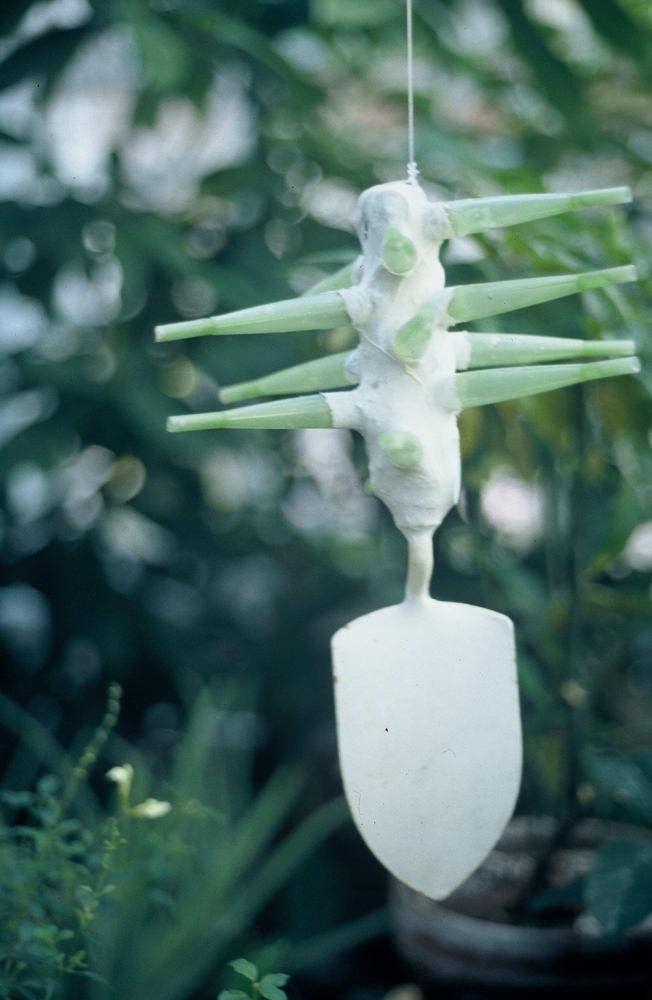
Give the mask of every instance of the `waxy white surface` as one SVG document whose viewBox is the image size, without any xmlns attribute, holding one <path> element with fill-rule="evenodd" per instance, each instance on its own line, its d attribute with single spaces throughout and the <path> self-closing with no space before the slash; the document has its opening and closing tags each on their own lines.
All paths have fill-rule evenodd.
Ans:
<svg viewBox="0 0 652 1000">
<path fill-rule="evenodd" d="M 448 327 L 499 311 L 634 278 L 633 268 L 622 267 L 576 276 L 556 276 L 447 289 L 439 252 L 442 241 L 453 235 L 548 215 L 574 207 L 628 200 L 626 189 L 571 196 L 532 196 L 432 205 L 417 183 L 396 182 L 371 188 L 361 195 L 358 231 L 363 253 L 350 270 L 353 286 L 345 287 L 350 271 L 321 283 L 318 297 L 271 304 L 225 316 L 160 327 L 159 340 L 175 339 L 207 333 L 249 333 L 307 329 L 341 323 L 347 315 L 359 333 L 360 345 L 346 361 L 346 372 L 358 388 L 214 413 L 170 418 L 170 430 L 227 426 L 356 428 L 366 439 L 371 483 L 408 541 L 408 570 L 405 603 L 358 619 L 338 632 L 333 641 L 340 760 L 347 797 L 356 823 L 372 851 L 400 880 L 436 899 L 445 897 L 480 864 L 497 840 L 512 811 L 520 781 L 521 742 L 512 622 L 483 608 L 434 602 L 427 596 L 432 569 L 432 535 L 460 495 L 460 455 L 457 414 L 462 407 L 500 401 L 590 378 L 639 370 L 635 359 L 622 357 L 624 346 L 595 351 L 582 344 L 577 357 L 604 352 L 617 359 L 586 364 L 528 366 L 552 348 L 545 338 L 520 338 L 525 360 L 505 351 L 506 335 L 496 335 L 495 343 Z M 306 365 L 270 378 L 230 388 L 233 401 L 273 391 L 305 392 Z M 330 376 L 309 366 L 316 387 L 348 383 L 336 358 Z M 455 375 L 486 364 L 510 367 Z"/>
<path fill-rule="evenodd" d="M 355 360 L 358 388 L 341 392 L 323 393 L 332 413 L 334 426 L 357 429 L 364 436 L 370 461 L 370 481 L 378 497 L 388 506 L 398 527 L 405 533 L 433 532 L 460 496 L 460 452 L 456 413 L 450 406 L 437 403 L 435 388 L 441 381 L 451 382 L 455 374 L 458 354 L 466 349 L 462 338 L 447 333 L 451 321 L 446 315 L 447 296 L 444 271 L 438 256 L 444 232 L 434 234 L 430 218 L 433 208 L 420 186 L 404 182 L 393 182 L 371 188 L 361 195 L 358 231 L 363 251 L 354 274 L 357 284 L 340 292 L 350 317 L 361 338 Z M 439 315 L 434 320 L 431 338 L 421 358 L 411 364 L 393 355 L 395 335 L 426 304 L 437 303 Z M 390 274 L 383 265 L 383 242 L 390 227 L 398 230 L 413 243 L 417 253 L 415 266 L 405 275 Z M 380 436 L 388 432 L 412 433 L 422 445 L 422 457 L 413 469 L 398 469 L 378 443 Z"/>
<path fill-rule="evenodd" d="M 425 596 L 363 616 L 338 631 L 332 641 L 339 754 L 346 795 L 355 824 L 371 850 L 388 870 L 404 883 L 436 900 L 446 897 L 483 861 L 498 839 L 513 810 L 521 777 L 521 738 L 513 629 L 509 618 L 480 607 L 435 601 Z"/>
<path fill-rule="evenodd" d="M 494 846 L 512 812 L 520 782 L 521 744 L 513 627 L 508 618 L 477 607 L 436 602 L 427 595 L 432 569 L 432 534 L 460 496 L 460 453 L 456 398 L 437 393 L 441 385 L 454 386 L 455 369 L 468 361 L 469 348 L 467 334 L 450 335 L 446 308 L 449 300 L 438 252 L 446 230 L 432 225 L 432 209 L 419 186 L 400 182 L 375 187 L 361 195 L 359 231 L 363 251 L 354 288 L 340 291 L 361 343 L 351 362 L 360 383 L 353 391 L 324 393 L 336 426 L 358 429 L 366 440 L 371 484 L 408 540 L 409 561 L 405 602 L 355 620 L 337 633 L 332 642 L 340 765 L 347 798 L 355 823 L 372 852 L 401 881 L 435 899 L 444 898 L 478 866 Z M 392 350 L 398 332 L 425 304 L 436 305 L 429 342 L 419 359 L 406 361 Z M 392 274 L 383 266 L 382 245 L 389 227 L 411 240 L 417 252 L 415 266 L 405 275 Z M 414 435 L 419 458 L 411 468 L 398 467 L 381 443 L 387 435 Z"/>
</svg>

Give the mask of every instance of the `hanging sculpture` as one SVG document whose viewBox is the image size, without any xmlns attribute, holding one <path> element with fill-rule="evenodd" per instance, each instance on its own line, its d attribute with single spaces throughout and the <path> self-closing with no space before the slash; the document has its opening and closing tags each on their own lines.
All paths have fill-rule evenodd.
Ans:
<svg viewBox="0 0 652 1000">
<path fill-rule="evenodd" d="M 339 630 L 332 642 L 339 755 L 346 795 L 356 825 L 375 856 L 401 881 L 435 899 L 445 898 L 481 863 L 497 841 L 514 808 L 520 782 L 522 752 L 513 627 L 510 618 L 484 608 L 432 600 L 428 593 L 433 564 L 432 535 L 459 497 L 461 466 L 457 416 L 463 408 L 508 400 L 588 380 L 640 371 L 632 341 L 601 341 L 451 330 L 453 326 L 594 288 L 636 280 L 636 271 L 628 266 L 577 274 L 448 287 L 438 253 L 444 240 L 592 206 L 622 203 L 632 199 L 626 187 L 572 194 L 522 195 L 432 203 L 415 180 L 377 185 L 360 195 L 358 229 L 363 254 L 353 263 L 300 298 L 156 328 L 159 342 L 205 335 L 265 333 L 323 329 L 352 323 L 361 340 L 356 350 L 330 356 L 222 390 L 224 403 L 275 395 L 289 397 L 218 412 L 170 417 L 167 428 L 174 432 L 220 428 L 350 428 L 363 435 L 369 456 L 370 483 L 409 543 L 405 601 L 360 618 Z"/>
</svg>

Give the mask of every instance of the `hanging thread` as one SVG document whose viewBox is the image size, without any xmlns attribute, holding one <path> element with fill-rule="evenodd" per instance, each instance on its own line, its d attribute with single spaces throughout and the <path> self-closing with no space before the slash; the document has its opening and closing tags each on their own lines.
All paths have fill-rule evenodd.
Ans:
<svg viewBox="0 0 652 1000">
<path fill-rule="evenodd" d="M 407 34 L 407 74 L 408 96 L 408 162 L 407 167 L 408 181 L 414 184 L 418 183 L 418 170 L 415 159 L 414 112 L 413 52 L 412 25 L 412 0 L 406 0 Z"/>
</svg>

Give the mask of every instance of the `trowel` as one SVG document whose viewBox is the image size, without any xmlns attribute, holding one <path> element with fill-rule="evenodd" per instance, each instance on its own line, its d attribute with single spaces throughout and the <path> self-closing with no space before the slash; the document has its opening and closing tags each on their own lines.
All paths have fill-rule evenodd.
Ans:
<svg viewBox="0 0 652 1000">
<path fill-rule="evenodd" d="M 640 368 L 631 340 L 588 340 L 466 331 L 458 325 L 581 291 L 636 280 L 632 266 L 584 273 L 448 287 L 438 254 L 444 240 L 581 208 L 627 202 L 632 196 L 624 187 L 573 194 L 522 195 L 432 203 L 414 178 L 378 185 L 361 194 L 358 226 L 362 256 L 300 298 L 156 328 L 161 341 L 206 335 L 284 332 L 352 325 L 359 335 L 359 347 L 221 390 L 226 404 L 276 395 L 283 398 L 211 413 L 172 416 L 167 424 L 171 431 L 247 428 L 341 427 L 357 430 L 366 439 L 371 487 L 389 509 L 408 542 L 408 571 L 404 602 L 363 616 L 338 631 L 332 642 L 339 755 L 346 796 L 357 827 L 373 853 L 402 882 L 436 900 L 446 897 L 481 863 L 497 841 L 514 808 L 521 774 L 521 739 L 513 624 L 506 616 L 480 607 L 432 600 L 428 593 L 433 566 L 432 535 L 460 496 L 460 456 L 457 415 L 465 407 L 490 404 L 611 375 L 636 373 Z"/>
<path fill-rule="evenodd" d="M 332 641 L 340 764 L 348 801 L 356 825 L 376 857 L 401 881 L 435 899 L 445 898 L 485 858 L 498 839 L 513 810 L 520 783 L 521 765 L 521 735 L 512 620 L 481 607 L 432 600 L 427 594 L 408 594 L 404 603 L 360 617 L 337 632 Z"/>
</svg>

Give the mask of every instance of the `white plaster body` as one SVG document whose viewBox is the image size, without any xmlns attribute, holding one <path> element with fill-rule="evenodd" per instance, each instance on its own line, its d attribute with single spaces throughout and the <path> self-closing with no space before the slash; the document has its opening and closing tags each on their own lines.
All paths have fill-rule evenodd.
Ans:
<svg viewBox="0 0 652 1000">
<path fill-rule="evenodd" d="M 363 248 L 358 285 L 341 293 L 361 341 L 354 363 L 360 383 L 354 391 L 324 393 L 336 426 L 356 428 L 364 437 L 369 452 L 371 485 L 409 541 L 407 597 L 401 605 L 377 611 L 345 626 L 332 639 L 340 764 L 349 807 L 363 838 L 382 863 L 403 882 L 434 898 L 444 898 L 478 866 L 494 845 L 511 814 L 520 783 L 521 741 L 513 629 L 510 619 L 482 608 L 433 601 L 427 593 L 432 569 L 432 534 L 459 497 L 461 464 L 455 400 L 450 391 L 458 363 L 468 350 L 466 336 L 447 332 L 445 276 L 439 260 L 440 239 L 433 239 L 432 207 L 417 185 L 395 183 L 372 188 L 361 196 L 360 236 Z M 409 364 L 392 353 L 397 332 L 427 303 L 437 306 L 431 335 L 422 357 Z M 383 266 L 382 243 L 389 226 L 399 229 L 417 247 L 416 265 L 405 275 L 392 274 Z M 410 468 L 397 467 L 380 441 L 382 434 L 411 434 L 421 444 L 420 457 Z"/>
<path fill-rule="evenodd" d="M 417 364 L 406 366 L 371 343 L 364 341 L 359 348 L 360 384 L 356 389 L 326 396 L 338 426 L 354 427 L 363 434 L 368 450 L 370 478 L 375 493 L 391 510 L 396 524 L 403 531 L 426 531 L 430 536 L 459 498 L 461 469 L 457 413 L 436 404 L 432 396 L 433 377 L 455 374 L 455 355 L 453 341 L 444 334 L 433 336 L 424 356 Z M 397 468 L 379 444 L 379 436 L 386 431 L 408 432 L 420 440 L 423 450 L 422 458 L 412 469 Z"/>
<path fill-rule="evenodd" d="M 332 412 L 335 426 L 356 428 L 365 438 L 370 461 L 370 480 L 378 497 L 388 506 L 398 527 L 406 533 L 432 533 L 460 496 L 460 447 L 455 410 L 436 403 L 434 388 L 442 381 L 453 383 L 459 339 L 449 334 L 445 324 L 445 274 L 439 259 L 440 242 L 425 237 L 425 220 L 432 207 L 420 187 L 401 182 L 370 188 L 360 198 L 361 221 L 360 234 L 363 250 L 359 284 L 341 293 L 361 340 L 356 359 L 359 387 L 345 392 L 323 393 Z M 393 355 L 394 338 L 403 325 L 434 300 L 441 308 L 441 326 L 435 326 L 423 356 L 417 361 L 409 364 Z M 388 227 L 398 223 L 417 248 L 417 263 L 408 275 L 389 274 L 382 262 L 382 238 Z M 409 432 L 419 439 L 424 454 L 412 469 L 397 468 L 379 444 L 380 434 L 389 431 Z"/>
</svg>

